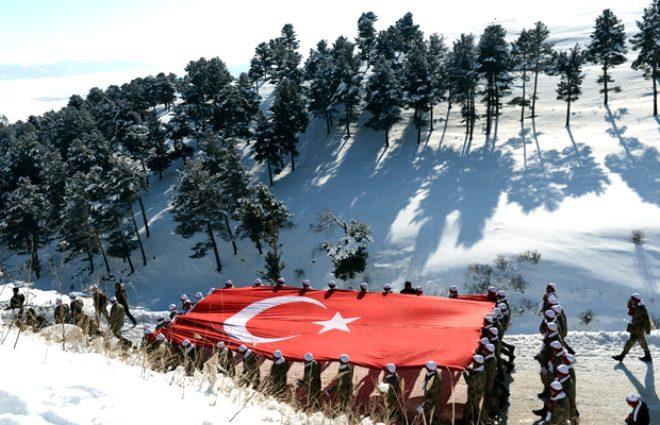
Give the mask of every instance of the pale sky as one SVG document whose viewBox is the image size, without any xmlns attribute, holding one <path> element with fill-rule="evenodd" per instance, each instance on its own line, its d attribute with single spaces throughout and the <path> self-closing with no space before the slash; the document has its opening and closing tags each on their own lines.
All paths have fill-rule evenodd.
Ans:
<svg viewBox="0 0 660 425">
<path fill-rule="evenodd" d="M 410 10 L 426 34 L 434 32 L 443 33 L 452 39 L 461 32 L 478 32 L 489 22 L 496 20 L 505 25 L 515 19 L 515 26 L 529 26 L 539 19 L 550 25 L 592 25 L 594 18 L 605 7 L 612 7 L 616 13 L 639 9 L 638 15 L 648 1 L 574 0 L 535 1 L 525 0 L 477 1 L 407 0 L 340 0 L 328 1 L 298 0 L 246 1 L 198 0 L 0 0 L 0 63 L 28 65 L 43 64 L 68 60 L 79 61 L 143 61 L 162 71 L 180 71 L 188 60 L 204 56 L 220 56 L 230 67 L 249 63 L 256 43 L 277 36 L 283 23 L 292 22 L 299 36 L 304 55 L 321 38 L 333 40 L 340 35 L 355 36 L 357 19 L 363 11 L 373 10 L 379 16 L 378 29 L 383 29 Z"/>
</svg>

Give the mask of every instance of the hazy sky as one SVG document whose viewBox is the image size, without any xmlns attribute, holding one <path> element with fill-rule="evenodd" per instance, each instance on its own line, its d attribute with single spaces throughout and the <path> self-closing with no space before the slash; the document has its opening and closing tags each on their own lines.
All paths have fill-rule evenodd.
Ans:
<svg viewBox="0 0 660 425">
<path fill-rule="evenodd" d="M 516 16 L 516 26 L 529 25 L 539 19 L 551 25 L 591 24 L 598 11 L 609 6 L 617 12 L 624 8 L 641 9 L 648 1 L 576 0 L 530 1 L 526 0 L 475 1 L 409 0 L 344 0 L 322 1 L 276 0 L 266 1 L 178 0 L 0 0 L 0 63 L 30 65 L 65 61 L 116 60 L 143 61 L 165 71 L 179 71 L 188 60 L 202 56 L 220 56 L 230 67 L 248 63 L 255 45 L 261 41 L 277 36 L 282 25 L 291 21 L 299 35 L 304 54 L 321 38 L 333 39 L 342 34 L 354 37 L 357 19 L 362 11 L 373 10 L 379 17 L 378 28 L 382 29 L 410 10 L 425 33 L 440 32 L 452 37 L 461 32 L 479 31 L 487 23 L 494 20 L 505 23 Z"/>
</svg>

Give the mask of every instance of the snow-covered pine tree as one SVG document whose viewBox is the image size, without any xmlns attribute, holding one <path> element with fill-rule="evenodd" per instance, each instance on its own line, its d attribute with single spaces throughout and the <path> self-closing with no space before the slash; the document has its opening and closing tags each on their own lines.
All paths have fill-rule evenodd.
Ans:
<svg viewBox="0 0 660 425">
<path fill-rule="evenodd" d="M 254 55 L 250 62 L 250 67 L 248 73 L 248 75 L 254 83 L 256 93 L 258 93 L 260 84 L 267 80 L 271 67 L 271 53 L 268 44 L 265 42 L 261 42 L 256 46 Z"/>
<path fill-rule="evenodd" d="M 536 114 L 536 104 L 538 89 L 538 77 L 552 61 L 553 48 L 553 44 L 548 41 L 550 33 L 546 25 L 539 20 L 529 32 L 530 41 L 532 48 L 532 66 L 530 70 L 534 75 L 533 91 L 531 98 L 531 118 L 535 118 Z"/>
<path fill-rule="evenodd" d="M 478 83 L 478 78 L 476 56 L 476 51 L 473 34 L 461 34 L 460 38 L 453 43 L 452 51 L 449 56 L 448 65 L 448 72 L 450 87 L 452 93 L 452 98 L 461 104 L 461 112 L 466 131 L 465 135 L 467 140 L 472 141 L 475 123 L 477 117 L 475 109 L 475 99 Z"/>
<path fill-rule="evenodd" d="M 188 162 L 180 174 L 180 179 L 175 191 L 172 201 L 172 211 L 176 224 L 175 232 L 185 238 L 190 238 L 199 233 L 206 233 L 206 239 L 193 245 L 191 258 L 200 258 L 207 255 L 209 248 L 213 250 L 216 266 L 216 272 L 222 273 L 222 265 L 215 235 L 217 232 L 225 241 L 229 238 L 226 226 L 225 219 L 227 212 L 221 184 L 217 175 L 210 175 L 206 169 L 203 159 L 197 158 Z"/>
<path fill-rule="evenodd" d="M 148 168 L 152 171 L 158 174 L 159 180 L 163 180 L 163 172 L 170 166 L 172 159 L 166 139 L 166 131 L 160 120 L 158 120 L 155 114 L 150 114 L 147 124 L 148 130 L 147 143 L 148 147 L 146 161 Z"/>
<path fill-rule="evenodd" d="M 525 115 L 525 108 L 530 106 L 530 101 L 527 96 L 527 83 L 529 80 L 529 71 L 534 67 L 533 45 L 531 32 L 523 28 L 520 34 L 516 40 L 512 43 L 511 50 L 512 70 L 520 75 L 521 83 L 521 95 L 513 98 L 510 103 L 521 107 L 520 121 L 524 121 Z"/>
<path fill-rule="evenodd" d="M 506 32 L 502 26 L 498 24 L 496 25 L 490 25 L 485 28 L 478 45 L 478 70 L 480 74 L 485 80 L 486 84 L 482 94 L 483 94 L 482 102 L 486 105 L 486 136 L 490 137 L 493 122 L 499 115 L 499 111 L 502 103 L 501 99 L 509 88 L 510 80 L 509 74 L 511 63 L 509 51 L 509 46 L 505 39 Z"/>
<path fill-rule="evenodd" d="M 407 12 L 403 17 L 396 21 L 394 26 L 395 40 L 395 50 L 406 55 L 411 54 L 412 51 L 416 49 L 423 40 L 423 34 L 418 25 L 413 22 L 413 15 L 411 12 Z"/>
<path fill-rule="evenodd" d="M 184 166 L 186 165 L 187 160 L 192 154 L 191 150 L 185 144 L 185 139 L 191 135 L 191 130 L 188 124 L 188 120 L 184 108 L 180 106 L 176 106 L 172 117 L 165 125 L 166 136 L 173 141 L 174 147 L 174 156 L 182 159 Z"/>
<path fill-rule="evenodd" d="M 271 109 L 272 113 L 273 133 L 275 139 L 280 146 L 281 151 L 286 152 L 290 155 L 292 171 L 295 170 L 295 158 L 298 154 L 297 145 L 300 133 L 305 131 L 308 124 L 308 117 L 305 106 L 305 101 L 301 94 L 301 87 L 297 84 L 286 77 L 280 81 L 275 91 L 273 103 Z"/>
<path fill-rule="evenodd" d="M 371 118 L 367 121 L 366 126 L 376 131 L 385 131 L 385 147 L 389 147 L 389 132 L 391 128 L 400 118 L 400 109 L 403 103 L 403 94 L 398 80 L 392 68 L 391 61 L 381 57 L 376 60 L 371 74 L 366 85 L 365 103 L 366 101 L 365 109 L 372 114 Z"/>
<path fill-rule="evenodd" d="M 251 153 L 256 161 L 260 163 L 265 163 L 267 168 L 271 188 L 273 184 L 273 175 L 279 173 L 283 167 L 283 157 L 284 153 L 274 134 L 272 120 L 269 115 L 271 113 L 259 111 L 256 120 L 256 126 L 255 143 L 253 144 Z"/>
<path fill-rule="evenodd" d="M 447 95 L 448 85 L 446 68 L 447 52 L 447 48 L 441 35 L 434 33 L 429 38 L 427 53 L 428 57 L 427 59 L 430 76 L 431 92 L 429 112 L 429 132 L 433 132 L 434 126 L 434 120 L 433 113 L 434 105 L 447 100 Z"/>
<path fill-rule="evenodd" d="M 323 117 L 326 124 L 326 134 L 330 134 L 333 115 L 333 97 L 336 91 L 338 83 L 335 78 L 333 59 L 330 51 L 325 40 L 321 40 L 317 44 L 316 50 L 311 50 L 309 57 L 305 65 L 305 78 L 310 81 L 307 92 L 307 96 L 309 100 L 309 111 L 316 117 Z"/>
<path fill-rule="evenodd" d="M 639 52 L 637 57 L 632 64 L 632 68 L 638 70 L 642 70 L 645 78 L 652 80 L 653 94 L 653 115 L 658 116 L 658 91 L 657 86 L 660 79 L 660 72 L 658 71 L 660 67 L 660 0 L 652 0 L 652 3 L 645 10 L 641 21 L 636 22 L 639 32 L 631 37 L 630 41 L 632 45 L 632 49 Z"/>
<path fill-rule="evenodd" d="M 593 33 L 591 35 L 591 42 L 587 50 L 588 58 L 592 63 L 601 65 L 603 73 L 596 81 L 604 87 L 600 91 L 604 96 L 604 105 L 608 105 L 609 95 L 609 91 L 613 90 L 616 94 L 622 90 L 619 86 L 610 87 L 610 83 L 614 83 L 614 80 L 608 72 L 614 67 L 619 65 L 625 62 L 627 52 L 624 25 L 615 15 L 610 9 L 605 9 L 602 13 L 596 20 Z"/>
<path fill-rule="evenodd" d="M 154 90 L 153 97 L 156 104 L 163 104 L 169 112 L 172 103 L 176 100 L 176 89 L 174 83 L 176 77 L 173 73 L 170 77 L 162 72 L 156 75 L 153 90 Z"/>
<path fill-rule="evenodd" d="M 370 11 L 362 13 L 357 22 L 358 32 L 356 43 L 359 50 L 359 56 L 361 60 L 365 62 L 368 69 L 372 63 L 372 60 L 376 44 L 376 39 L 377 33 L 374 24 L 378 19 L 374 12 Z"/>
<path fill-rule="evenodd" d="M 333 273 L 336 278 L 346 281 L 353 278 L 359 273 L 363 272 L 366 268 L 368 255 L 368 244 L 373 241 L 372 234 L 368 223 L 355 220 L 349 222 L 341 220 L 334 215 L 330 210 L 323 210 L 319 215 L 319 223 L 314 230 L 319 231 L 331 231 L 337 228 L 341 229 L 343 235 L 337 242 L 333 243 L 329 241 L 325 241 L 321 245 L 333 264 L 334 268 Z"/>
<path fill-rule="evenodd" d="M 29 269 L 39 278 L 41 274 L 41 266 L 38 251 L 47 242 L 50 231 L 48 226 L 49 210 L 50 206 L 46 195 L 40 187 L 32 183 L 29 177 L 20 177 L 14 190 L 3 195 L 5 207 L 0 222 L 0 240 L 10 249 L 29 255 Z"/>
<path fill-rule="evenodd" d="M 376 43 L 374 53 L 374 57 L 381 57 L 394 62 L 392 63 L 397 64 L 396 60 L 397 58 L 397 36 L 395 26 L 391 26 L 384 30 L 379 32 L 376 38 Z"/>
<path fill-rule="evenodd" d="M 433 93 L 433 87 L 431 71 L 429 66 L 427 48 L 425 41 L 420 41 L 412 47 L 405 61 L 402 85 L 405 95 L 405 103 L 408 108 L 414 108 L 414 114 L 413 120 L 417 130 L 417 143 L 421 143 L 421 127 L 423 123 L 423 114 L 429 109 Z"/>
<path fill-rule="evenodd" d="M 259 107 L 259 98 L 253 90 L 250 83 L 246 88 L 247 74 L 241 74 L 242 78 L 240 83 L 226 85 L 215 97 L 213 110 L 211 120 L 213 130 L 220 133 L 223 138 L 234 138 L 249 139 L 251 134 L 250 127 L 252 121 Z"/>
<path fill-rule="evenodd" d="M 579 99 L 581 92 L 581 86 L 585 76 L 582 72 L 581 66 L 586 62 L 586 54 L 581 50 L 579 45 L 577 44 L 569 51 L 555 52 L 552 65 L 547 69 L 548 75 L 557 75 L 561 77 L 557 87 L 557 99 L 565 101 L 567 105 L 565 126 L 570 126 L 571 103 Z"/>
<path fill-rule="evenodd" d="M 336 90 L 333 97 L 333 104 L 343 106 L 345 112 L 344 116 L 345 134 L 346 139 L 350 137 L 350 124 L 354 118 L 354 108 L 360 104 L 362 74 L 360 72 L 360 61 L 358 56 L 354 53 L 355 45 L 343 36 L 339 36 L 333 45 L 332 53 L 333 59 L 333 79 L 335 83 Z"/>
<path fill-rule="evenodd" d="M 299 43 L 292 24 L 285 24 L 282 28 L 280 37 L 270 40 L 268 46 L 270 54 L 271 64 L 270 78 L 271 82 L 278 85 L 285 78 L 299 83 L 301 77 L 301 73 L 299 67 L 302 57 L 298 51 Z"/>
</svg>

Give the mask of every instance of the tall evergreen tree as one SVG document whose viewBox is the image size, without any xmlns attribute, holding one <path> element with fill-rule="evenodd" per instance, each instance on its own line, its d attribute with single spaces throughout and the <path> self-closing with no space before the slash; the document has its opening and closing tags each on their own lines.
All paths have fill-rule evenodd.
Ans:
<svg viewBox="0 0 660 425">
<path fill-rule="evenodd" d="M 453 43 L 453 47 L 448 62 L 448 72 L 450 87 L 452 93 L 452 98 L 461 104 L 461 113 L 466 129 L 466 139 L 472 140 L 475 123 L 477 117 L 475 109 L 475 98 L 478 82 L 476 50 L 474 42 L 474 36 L 471 34 L 461 34 L 460 38 Z"/>
<path fill-rule="evenodd" d="M 159 180 L 163 180 L 163 173 L 170 165 L 172 161 L 166 139 L 166 131 L 162 123 L 153 115 L 152 115 L 148 121 L 148 147 L 146 162 L 149 169 L 158 174 Z"/>
<path fill-rule="evenodd" d="M 266 164 L 268 173 L 270 186 L 273 186 L 273 175 L 279 173 L 283 167 L 283 157 L 284 153 L 274 134 L 272 119 L 265 113 L 260 111 L 257 116 L 256 123 L 256 129 L 255 142 L 252 148 L 252 154 L 257 162 Z"/>
<path fill-rule="evenodd" d="M 326 134 L 330 134 L 333 119 L 334 95 L 338 86 L 335 76 L 333 60 L 331 52 L 328 48 L 325 40 L 321 40 L 317 45 L 317 49 L 311 51 L 305 67 L 306 78 L 310 81 L 307 92 L 307 96 L 309 100 L 309 111 L 316 117 L 323 117 L 326 124 Z"/>
<path fill-rule="evenodd" d="M 540 74 L 552 60 L 553 46 L 548 40 L 550 32 L 544 22 L 538 21 L 533 28 L 529 30 L 530 41 L 532 48 L 532 64 L 531 71 L 533 72 L 534 76 L 533 90 L 531 98 L 531 116 L 533 119 L 536 115 L 536 105 L 538 89 L 538 78 Z"/>
<path fill-rule="evenodd" d="M 591 35 L 591 42 L 588 48 L 587 52 L 589 60 L 595 64 L 600 64 L 603 73 L 597 80 L 603 87 L 600 91 L 604 96 L 604 105 L 608 105 L 609 91 L 613 90 L 616 94 L 622 90 L 619 86 L 610 87 L 610 83 L 614 83 L 614 80 L 608 72 L 614 67 L 619 65 L 625 62 L 627 52 L 624 27 L 623 23 L 618 19 L 610 9 L 605 9 L 602 13 L 596 20 L 593 33 Z"/>
<path fill-rule="evenodd" d="M 410 53 L 406 58 L 402 85 L 405 93 L 405 101 L 408 108 L 414 109 L 414 115 L 413 119 L 417 130 L 417 143 L 421 143 L 421 127 L 423 123 L 423 115 L 430 107 L 433 95 L 433 84 L 431 71 L 429 67 L 427 50 L 425 42 L 421 41 L 411 48 Z"/>
<path fill-rule="evenodd" d="M 300 92 L 302 88 L 287 78 L 284 78 L 279 84 L 275 91 L 273 104 L 271 108 L 273 116 L 273 133 L 276 140 L 280 146 L 281 150 L 290 153 L 292 171 L 295 170 L 295 158 L 298 154 L 297 147 L 300 133 L 305 131 L 308 124 L 308 118 L 303 97 Z"/>
<path fill-rule="evenodd" d="M 258 94 L 260 83 L 266 81 L 267 78 L 271 69 L 272 62 L 271 53 L 268 44 L 264 42 L 257 44 L 253 58 L 251 60 L 248 74 L 251 80 L 254 81 L 255 90 Z"/>
<path fill-rule="evenodd" d="M 639 32 L 631 37 L 630 41 L 632 45 L 633 50 L 640 52 L 632 64 L 632 68 L 638 70 L 642 70 L 645 78 L 652 80 L 653 94 L 653 115 L 658 116 L 658 91 L 657 86 L 660 79 L 660 72 L 657 71 L 660 67 L 660 0 L 652 0 L 652 3 L 645 10 L 641 21 L 636 22 Z"/>
<path fill-rule="evenodd" d="M 403 17 L 396 21 L 394 28 L 394 33 L 396 34 L 395 45 L 395 50 L 407 55 L 412 53 L 419 45 L 423 40 L 423 34 L 418 25 L 413 22 L 413 15 L 411 12 L 407 12 Z"/>
<path fill-rule="evenodd" d="M 557 87 L 557 99 L 566 101 L 567 106 L 565 126 L 570 126 L 571 103 L 579 99 L 581 92 L 581 87 L 584 77 L 581 67 L 586 62 L 586 56 L 577 43 L 572 49 L 554 54 L 554 59 L 552 64 L 548 71 L 549 75 L 560 75 L 560 80 Z"/>
<path fill-rule="evenodd" d="M 397 78 L 392 69 L 391 62 L 381 57 L 375 64 L 366 86 L 366 93 L 365 98 L 366 104 L 365 109 L 371 113 L 372 117 L 367 121 L 366 125 L 374 130 L 385 132 L 385 147 L 389 147 L 389 132 L 391 128 L 400 118 L 400 109 L 402 105 L 403 95 Z"/>
<path fill-rule="evenodd" d="M 285 24 L 282 28 L 280 37 L 270 40 L 268 47 L 270 52 L 271 64 L 270 69 L 271 83 L 278 84 L 285 78 L 298 83 L 301 77 L 301 73 L 299 67 L 302 57 L 298 51 L 299 45 L 298 39 L 292 24 Z"/>
<path fill-rule="evenodd" d="M 446 65 L 447 55 L 447 48 L 444 42 L 444 38 L 438 34 L 432 34 L 429 38 L 427 53 L 428 57 L 427 61 L 429 68 L 431 89 L 430 104 L 429 131 L 433 132 L 434 122 L 433 111 L 434 105 L 447 99 L 448 82 Z"/>
<path fill-rule="evenodd" d="M 226 86 L 216 95 L 214 103 L 213 115 L 211 121 L 214 131 L 221 133 L 223 138 L 234 138 L 249 139 L 251 135 L 250 126 L 253 119 L 259 107 L 259 98 L 249 85 L 246 87 L 247 75 L 241 74 L 238 84 L 230 84 Z"/>
<path fill-rule="evenodd" d="M 350 138 L 350 124 L 353 120 L 355 107 L 359 105 L 361 93 L 360 94 L 362 75 L 360 72 L 360 62 L 358 57 L 354 52 L 355 45 L 343 36 L 338 37 L 333 46 L 333 76 L 336 86 L 333 101 L 334 105 L 343 105 L 344 111 L 345 137 Z"/>
<path fill-rule="evenodd" d="M 366 63 L 367 68 L 371 65 L 374 52 L 376 45 L 376 39 L 377 33 L 374 24 L 378 19 L 374 12 L 370 11 L 362 13 L 358 20 L 358 35 L 356 41 L 360 53 L 359 54 L 360 59 Z"/>
<path fill-rule="evenodd" d="M 489 25 L 485 29 L 480 39 L 478 47 L 478 70 L 485 80 L 486 85 L 483 94 L 482 102 L 486 105 L 486 136 L 490 137 L 492 126 L 492 122 L 499 114 L 499 110 L 501 106 L 501 99 L 508 89 L 510 82 L 510 77 L 509 73 L 511 64 L 508 44 L 505 40 L 506 32 L 501 25 Z"/>
<path fill-rule="evenodd" d="M 514 43 L 512 43 L 511 53 L 512 65 L 512 70 L 516 72 L 520 75 L 521 83 L 521 95 L 512 99 L 510 103 L 521 107 L 521 111 L 520 120 L 523 121 L 525 117 L 525 108 L 531 104 L 527 96 L 527 82 L 530 80 L 529 75 L 530 69 L 533 69 L 535 63 L 534 56 L 534 46 L 531 32 L 524 28 Z"/>
</svg>

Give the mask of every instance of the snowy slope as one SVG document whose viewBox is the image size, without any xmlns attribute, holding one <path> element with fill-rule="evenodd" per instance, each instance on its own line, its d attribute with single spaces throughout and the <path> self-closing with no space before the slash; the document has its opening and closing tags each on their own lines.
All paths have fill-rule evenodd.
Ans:
<svg viewBox="0 0 660 425">
<path fill-rule="evenodd" d="M 627 294 L 641 291 L 653 313 L 659 289 L 657 279 L 660 274 L 660 167 L 658 156 L 660 123 L 651 116 L 650 84 L 626 63 L 611 72 L 624 91 L 613 95 L 609 110 L 603 107 L 596 83 L 598 68 L 587 66 L 583 97 L 575 103 L 570 132 L 563 125 L 565 104 L 555 99 L 556 78 L 541 76 L 537 119 L 518 122 L 519 109 L 506 106 L 498 122 L 497 137 L 488 142 L 477 133 L 469 154 L 462 157 L 463 133 L 458 108 L 454 107 L 445 123 L 446 104 L 435 107 L 435 131 L 417 146 L 409 111 L 391 133 L 391 148 L 384 152 L 381 134 L 362 127 L 367 118 L 364 113 L 352 128 L 353 138 L 343 140 L 340 127 L 327 137 L 322 122 L 313 121 L 301 141 L 295 172 L 285 171 L 278 177 L 274 190 L 295 216 L 295 227 L 282 233 L 286 279 L 291 282 L 308 278 L 319 288 L 331 277 L 331 264 L 317 246 L 327 236 L 310 231 L 319 211 L 327 207 L 344 219 L 360 219 L 371 223 L 375 239 L 370 248 L 369 267 L 362 278 L 378 288 L 388 282 L 400 287 L 405 279 L 425 286 L 427 293 L 442 294 L 450 284 L 464 285 L 467 266 L 473 263 L 492 264 L 498 254 L 508 256 L 530 286 L 524 294 L 514 294 L 513 304 L 520 307 L 536 303 L 546 282 L 553 281 L 560 286 L 560 298 L 569 315 L 572 330 L 622 329 Z M 228 242 L 221 246 L 225 272 L 221 275 L 214 273 L 213 258 L 188 259 L 193 240 L 185 240 L 173 234 L 174 223 L 168 210 L 178 162 L 166 173 L 164 181 L 155 181 L 144 200 L 151 223 L 151 238 L 145 241 L 149 265 L 144 269 L 134 255 L 138 273 L 126 278 L 125 265 L 118 261 L 111 267 L 133 284 L 132 301 L 149 308 L 163 308 L 184 292 L 205 291 L 229 278 L 244 285 L 252 281 L 264 262 L 249 241 L 239 241 L 239 255 L 233 258 Z M 559 14 L 547 20 L 558 48 L 566 48 L 577 42 L 586 45 L 594 20 L 604 5 L 599 2 L 585 2 L 578 13 L 564 18 Z M 518 30 L 545 16 L 531 16 L 526 8 L 506 10 L 510 19 L 501 22 L 513 38 Z M 614 7 L 630 35 L 647 1 L 637 0 Z M 80 289 L 89 282 L 77 275 L 62 282 L 47 275 L 37 283 L 40 288 Z M 541 264 L 516 263 L 517 253 L 529 249 L 541 252 Z M 513 332 L 533 332 L 537 320 L 514 319 Z M 17 269 L 22 260 L 14 256 L 6 265 L 15 278 L 28 278 Z M 636 246 L 629 240 L 632 230 L 643 230 L 647 242 Z M 578 315 L 589 310 L 595 315 L 588 326 L 577 322 Z M 267 179 L 263 169 L 247 160 L 260 180 Z M 465 31 L 481 32 L 483 25 L 464 23 Z M 62 257 L 51 248 L 50 256 L 57 265 Z M 422 28 L 427 34 L 444 29 L 427 26 Z M 75 272 L 75 263 L 62 276 Z"/>
</svg>

